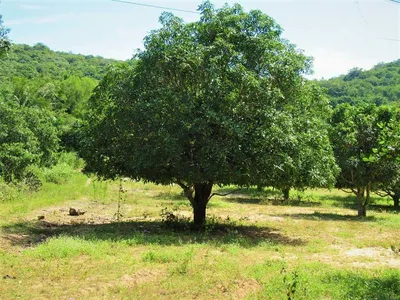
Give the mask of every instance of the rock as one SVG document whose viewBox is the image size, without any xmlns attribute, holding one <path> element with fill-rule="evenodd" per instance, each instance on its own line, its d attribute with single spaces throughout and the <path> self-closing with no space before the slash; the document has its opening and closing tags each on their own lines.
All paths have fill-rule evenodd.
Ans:
<svg viewBox="0 0 400 300">
<path fill-rule="evenodd" d="M 72 216 L 78 216 L 79 214 L 78 215 L 78 210 L 74 208 L 71 207 L 69 210 L 69 215 Z"/>
<path fill-rule="evenodd" d="M 77 216 L 82 215 L 86 212 L 85 211 L 81 211 L 78 209 L 72 208 L 72 206 L 69 210 L 69 215 L 72 216 Z"/>
</svg>

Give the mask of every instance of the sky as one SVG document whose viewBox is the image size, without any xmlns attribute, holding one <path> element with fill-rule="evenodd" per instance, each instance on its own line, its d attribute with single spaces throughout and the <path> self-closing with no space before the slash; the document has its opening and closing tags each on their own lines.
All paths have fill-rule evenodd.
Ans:
<svg viewBox="0 0 400 300">
<path fill-rule="evenodd" d="M 247 10 L 258 9 L 272 17 L 284 30 L 283 37 L 295 44 L 308 55 L 314 57 L 314 73 L 311 78 L 326 79 L 344 74 L 354 67 L 369 69 L 381 62 L 388 62 L 400 59 L 400 4 L 387 0 L 275 0 L 241 1 L 215 0 L 211 2 L 218 8 L 226 4 L 240 3 Z M 40 42 L 48 46 L 53 50 L 94 55 L 124 60 L 132 57 L 136 49 L 143 48 L 143 38 L 152 30 L 160 27 L 158 20 L 160 15 L 165 9 L 153 8 L 117 2 L 110 0 L 2 0 L 0 4 L 0 12 L 3 16 L 4 25 L 11 29 L 9 36 L 13 42 L 33 45 Z M 161 0 L 125 0 L 132 2 L 181 9 L 195 12 L 202 0 L 193 1 Z M 199 14 L 186 12 L 170 11 L 188 22 L 198 21 Z"/>
</svg>

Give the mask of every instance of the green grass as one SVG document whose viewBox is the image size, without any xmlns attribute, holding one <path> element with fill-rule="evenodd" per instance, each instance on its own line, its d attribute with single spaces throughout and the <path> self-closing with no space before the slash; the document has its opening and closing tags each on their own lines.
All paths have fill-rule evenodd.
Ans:
<svg viewBox="0 0 400 300">
<path fill-rule="evenodd" d="M 341 270 L 330 267 L 329 265 L 316 263 L 300 263 L 290 268 L 283 261 L 266 261 L 264 264 L 255 266 L 252 271 L 252 275 L 261 283 L 263 287 L 262 291 L 254 295 L 254 298 L 265 299 L 265 298 L 280 299 L 287 299 L 287 294 L 291 292 L 293 299 L 394 299 L 398 299 L 400 294 L 400 288 L 399 281 L 400 271 L 396 270 L 391 270 L 379 269 L 372 271 L 358 270 L 356 273 L 348 270 Z M 295 289 L 290 288 L 295 284 Z"/>
<path fill-rule="evenodd" d="M 270 189 L 247 189 L 225 197 L 213 197 L 208 208 L 208 220 L 205 232 L 193 231 L 187 221 L 191 216 L 191 207 L 176 186 L 162 186 L 137 182 L 122 182 L 127 192 L 120 196 L 118 182 L 99 182 L 77 173 L 62 185 L 46 183 L 38 193 L 24 195 L 20 200 L 0 202 L 1 231 L 0 248 L 0 299 L 160 299 L 288 299 L 288 295 L 293 299 L 400 299 L 400 254 L 395 250 L 400 248 L 400 215 L 391 209 L 385 199 L 375 198 L 367 218 L 358 219 L 352 197 L 340 191 L 317 190 L 292 193 L 294 199 L 288 202 L 279 201 L 277 192 Z M 165 208 L 179 217 L 180 222 L 165 224 L 160 214 Z M 68 207 L 75 207 L 87 213 L 78 217 L 68 216 Z M 117 201 L 120 197 L 122 218 L 116 221 Z M 234 187 L 219 188 L 220 193 L 231 191 Z M 45 216 L 44 220 L 38 221 L 36 216 Z"/>
<path fill-rule="evenodd" d="M 66 183 L 61 186 L 54 183 L 44 182 L 42 187 L 38 192 L 26 193 L 20 199 L 12 201 L 0 201 L 0 224 L 12 218 L 22 217 L 34 210 L 45 207 L 57 205 L 69 200 L 73 200 L 81 198 L 90 194 L 90 189 L 86 184 L 88 178 L 80 173 L 76 173 Z"/>
</svg>

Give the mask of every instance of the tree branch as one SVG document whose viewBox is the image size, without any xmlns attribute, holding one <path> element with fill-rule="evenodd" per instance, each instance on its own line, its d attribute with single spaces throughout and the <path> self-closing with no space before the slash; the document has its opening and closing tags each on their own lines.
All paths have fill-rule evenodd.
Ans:
<svg viewBox="0 0 400 300">
<path fill-rule="evenodd" d="M 181 188 L 185 190 L 188 189 L 189 189 L 189 187 L 179 180 L 175 180 L 176 184 L 178 184 Z"/>
<path fill-rule="evenodd" d="M 194 201 L 194 199 L 193 195 L 194 191 L 193 186 L 190 186 L 185 184 L 181 181 L 179 180 L 175 180 L 175 181 L 183 190 L 185 195 L 189 200 L 192 205 L 193 205 Z"/>
<path fill-rule="evenodd" d="M 376 190 L 378 191 L 374 191 L 374 193 L 381 197 L 393 197 L 393 194 L 387 191 L 383 190 L 382 191 Z"/>
<path fill-rule="evenodd" d="M 346 193 L 351 194 L 356 194 L 356 191 L 352 188 L 350 188 L 351 191 L 344 190 L 347 188 L 341 188 L 339 189 Z"/>
<path fill-rule="evenodd" d="M 216 193 L 212 193 L 209 197 L 207 201 L 208 201 L 214 196 L 221 196 L 223 197 L 228 195 L 242 190 L 242 188 L 241 188 L 234 190 L 225 194 Z"/>
<path fill-rule="evenodd" d="M 346 183 L 354 185 L 354 181 L 353 172 L 351 172 L 352 176 L 351 174 L 352 178 L 352 181 L 347 180 L 342 174 L 340 176 Z"/>
</svg>

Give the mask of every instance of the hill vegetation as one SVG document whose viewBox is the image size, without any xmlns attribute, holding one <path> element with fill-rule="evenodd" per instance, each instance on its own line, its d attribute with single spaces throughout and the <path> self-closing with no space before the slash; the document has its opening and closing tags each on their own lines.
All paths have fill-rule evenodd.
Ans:
<svg viewBox="0 0 400 300">
<path fill-rule="evenodd" d="M 52 51 L 50 48 L 40 42 L 33 46 L 22 44 L 13 44 L 7 53 L 7 57 L 1 61 L 0 78 L 1 82 L 7 81 L 11 78 L 16 77 L 24 77 L 28 79 L 33 79 L 39 77 L 55 80 L 63 80 L 71 76 L 92 78 L 99 81 L 105 74 L 109 65 L 118 61 L 111 59 L 107 59 L 97 56 L 76 54 Z"/>
<path fill-rule="evenodd" d="M 321 87 L 325 88 L 327 95 L 332 106 L 336 106 L 343 103 L 347 103 L 352 105 L 367 104 L 374 104 L 378 106 L 383 105 L 399 105 L 400 97 L 400 59 L 389 63 L 381 63 L 369 70 L 364 70 L 357 68 L 350 70 L 348 74 L 339 76 L 340 77 L 319 81 Z"/>
<path fill-rule="evenodd" d="M 3 43 L 8 46 L 3 48 L 3 54 L 0 60 L 0 112 L 1 116 L 0 125 L 1 130 L 0 139 L 0 178 L 7 183 L 22 182 L 28 183 L 36 190 L 39 179 L 43 180 L 42 172 L 47 172 L 42 168 L 51 168 L 57 164 L 64 151 L 77 151 L 77 129 L 86 109 L 86 104 L 98 82 L 106 73 L 109 66 L 118 62 L 111 59 L 52 51 L 46 46 L 40 43 L 33 46 Z M 9 30 L 3 29 L 2 33 L 4 41 Z M 69 167 L 64 164 L 64 169 Z"/>
</svg>

